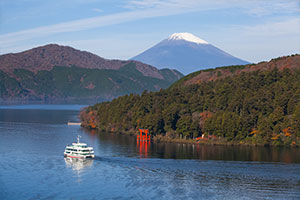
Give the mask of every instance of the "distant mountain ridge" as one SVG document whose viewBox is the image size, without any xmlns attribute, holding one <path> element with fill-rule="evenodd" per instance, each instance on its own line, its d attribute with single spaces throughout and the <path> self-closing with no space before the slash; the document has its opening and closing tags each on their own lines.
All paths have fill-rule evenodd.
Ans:
<svg viewBox="0 0 300 200">
<path fill-rule="evenodd" d="M 165 88 L 183 76 L 179 71 L 166 69 L 160 70 L 152 66 L 136 61 L 108 60 L 91 53 L 75 49 L 71 47 L 54 44 L 50 44 L 19 53 L 0 55 L 0 100 L 39 100 L 43 101 L 45 100 L 90 98 L 94 98 L 100 101 L 105 100 L 109 100 L 118 96 L 133 93 L 140 93 L 145 90 L 156 91 L 162 88 Z"/>
<path fill-rule="evenodd" d="M 101 57 L 86 51 L 81 51 L 68 46 L 63 46 L 54 44 L 47 45 L 35 48 L 19 53 L 12 53 L 8 54 L 0 55 L 0 69 L 7 72 L 11 72 L 15 69 L 21 68 L 35 72 L 41 70 L 45 70 L 49 71 L 55 66 L 75 66 L 83 68 L 96 69 L 106 69 L 117 70 L 126 65 L 132 62 L 136 63 L 136 67 L 143 75 L 161 79 L 163 79 L 163 77 L 158 69 L 152 66 L 136 61 L 131 61 L 113 60 L 105 59 Z M 173 71 L 175 76 L 176 76 L 180 73 Z"/>
<path fill-rule="evenodd" d="M 175 33 L 168 38 L 164 40 L 140 54 L 130 59 L 130 60 L 134 60 L 149 64 L 158 68 L 169 68 L 176 69 L 185 74 L 191 73 L 200 69 L 204 69 L 223 66 L 234 65 L 240 65 L 249 64 L 249 62 L 243 60 L 235 57 L 214 46 L 210 44 L 206 41 L 199 38 L 189 33 Z"/>
</svg>

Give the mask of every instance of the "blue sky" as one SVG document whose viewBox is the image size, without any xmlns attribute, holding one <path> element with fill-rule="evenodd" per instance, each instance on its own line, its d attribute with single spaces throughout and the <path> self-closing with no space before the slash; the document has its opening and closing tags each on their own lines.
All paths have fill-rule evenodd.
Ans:
<svg viewBox="0 0 300 200">
<path fill-rule="evenodd" d="M 300 53 L 300 5 L 299 0 L 174 0 L 43 0 L 0 0 L 0 54 L 23 51 L 38 46 L 53 43 L 70 46 L 82 50 L 86 50 L 105 58 L 116 59 L 128 59 L 147 49 L 176 32 L 189 32 L 233 55 L 251 62 L 258 62 L 285 55 Z"/>
</svg>

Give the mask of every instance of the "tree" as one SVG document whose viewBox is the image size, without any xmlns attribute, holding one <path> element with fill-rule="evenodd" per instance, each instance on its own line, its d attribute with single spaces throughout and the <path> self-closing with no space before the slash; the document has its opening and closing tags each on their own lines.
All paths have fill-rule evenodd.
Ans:
<svg viewBox="0 0 300 200">
<path fill-rule="evenodd" d="M 185 116 L 181 116 L 178 121 L 176 125 L 177 127 L 176 132 L 180 134 L 180 135 L 186 137 L 184 138 L 190 137 L 191 134 L 193 134 L 193 130 L 194 132 L 192 125 L 192 117 L 189 115 L 183 115 Z"/>
</svg>

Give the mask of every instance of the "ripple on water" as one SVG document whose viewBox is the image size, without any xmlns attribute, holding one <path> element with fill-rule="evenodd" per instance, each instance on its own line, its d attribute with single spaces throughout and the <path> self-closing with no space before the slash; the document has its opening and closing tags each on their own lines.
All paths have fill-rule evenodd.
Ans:
<svg viewBox="0 0 300 200">
<path fill-rule="evenodd" d="M 16 122 L 5 120 L 1 122 L 2 117 L 6 116 L 1 112 L 0 122 L 0 199 L 135 199 L 300 199 L 300 164 L 295 163 L 269 162 L 269 158 L 263 159 L 274 150 L 266 149 L 235 149 L 231 147 L 228 153 L 224 147 L 206 147 L 166 144 L 152 144 L 145 149 L 138 148 L 134 139 L 127 136 L 104 134 L 97 135 L 85 131 L 78 127 L 69 127 L 65 125 L 65 120 L 72 119 L 78 114 L 72 111 L 54 112 L 42 111 L 40 116 L 36 116 L 31 120 L 29 114 L 34 113 L 23 110 L 13 112 L 13 114 L 21 112 Z M 95 147 L 96 158 L 90 162 L 67 161 L 63 156 L 65 145 L 73 141 L 79 132 L 82 136 L 82 140 Z M 298 155 L 297 151 L 287 149 L 284 154 L 275 149 L 274 157 L 278 156 L 278 161 L 285 161 L 280 156 L 294 153 Z M 261 162 L 244 161 L 249 159 L 248 155 L 255 157 L 254 161 L 265 161 Z M 258 152 L 262 152 L 261 160 L 254 156 Z M 6 111 L 9 115 L 9 120 L 15 117 Z M 166 158 L 182 158 L 180 159 L 164 159 Z M 28 118 L 24 122 L 22 118 Z M 232 158 L 237 158 L 235 162 Z"/>
</svg>

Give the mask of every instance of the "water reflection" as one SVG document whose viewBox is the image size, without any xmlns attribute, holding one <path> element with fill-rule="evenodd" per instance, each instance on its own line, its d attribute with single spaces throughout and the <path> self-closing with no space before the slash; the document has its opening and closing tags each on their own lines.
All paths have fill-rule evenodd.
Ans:
<svg viewBox="0 0 300 200">
<path fill-rule="evenodd" d="M 300 152 L 299 148 L 279 147 L 242 146 L 233 146 L 211 145 L 186 144 L 147 142 L 138 142 L 134 136 L 110 133 L 91 131 L 83 129 L 90 137 L 92 139 L 98 138 L 99 147 L 102 155 L 111 156 L 120 155 L 128 157 L 153 158 L 180 159 L 189 159 L 212 160 L 242 161 L 274 162 L 295 163 L 300 163 Z"/>
<path fill-rule="evenodd" d="M 80 173 L 85 170 L 84 169 L 93 165 L 93 159 L 81 159 L 65 157 L 64 159 L 66 164 L 66 167 L 71 168 L 72 168 L 72 170 L 78 173 Z"/>
<path fill-rule="evenodd" d="M 140 158 L 148 158 L 148 153 L 150 146 L 150 141 L 141 141 L 137 140 L 137 151 L 139 152 Z"/>
<path fill-rule="evenodd" d="M 253 162 L 223 162 L 227 160 L 248 161 L 260 161 L 300 163 L 300 148 L 281 148 L 195 145 L 151 142 L 151 143 L 137 145 L 136 137 L 132 136 L 88 131 L 86 135 L 81 128 L 76 126 L 67 126 L 66 122 L 75 119 L 78 113 L 71 111 L 42 111 L 34 113 L 29 110 L 19 110 L 15 112 L 9 112 L 2 109 L 0 115 L 0 199 L 300 199 L 300 164 L 267 163 Z M 82 136 L 82 140 L 94 147 L 96 156 L 94 160 L 63 159 L 62 155 L 65 145 L 74 140 L 78 133 Z M 156 159 L 158 158 L 177 158 L 175 159 Z M 221 160 L 219 161 L 202 161 L 204 160 Z M 149 157 L 146 159 L 138 159 L 141 157 Z"/>
</svg>

